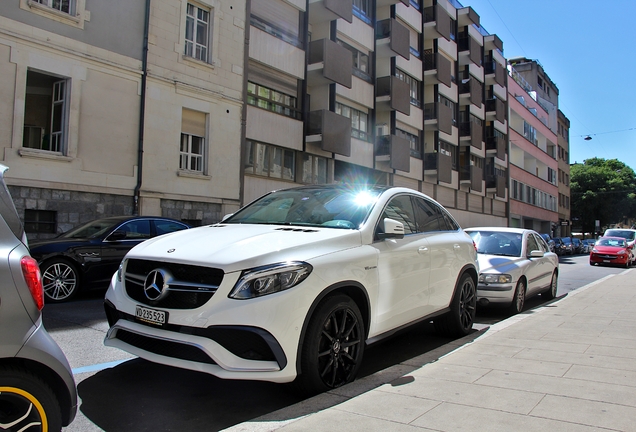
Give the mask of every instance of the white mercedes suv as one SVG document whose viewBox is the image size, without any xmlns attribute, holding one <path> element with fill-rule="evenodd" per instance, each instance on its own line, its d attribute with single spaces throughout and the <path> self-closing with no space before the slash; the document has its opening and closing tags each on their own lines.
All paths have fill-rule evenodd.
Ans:
<svg viewBox="0 0 636 432">
<path fill-rule="evenodd" d="M 104 343 L 154 362 L 209 373 L 220 378 L 296 382 L 308 393 L 324 391 L 353 381 L 360 366 L 365 346 L 392 334 L 403 327 L 424 320 L 433 320 L 438 331 L 457 337 L 470 333 L 475 315 L 478 269 L 474 242 L 443 207 L 424 194 L 406 188 L 326 185 L 301 187 L 268 193 L 219 223 L 158 237 L 139 244 L 126 255 L 106 294 L 105 307 L 110 327 Z"/>
</svg>

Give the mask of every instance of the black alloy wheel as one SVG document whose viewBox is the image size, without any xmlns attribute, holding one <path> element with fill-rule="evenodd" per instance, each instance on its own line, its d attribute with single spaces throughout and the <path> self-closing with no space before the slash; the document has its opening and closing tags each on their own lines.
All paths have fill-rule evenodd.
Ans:
<svg viewBox="0 0 636 432">
<path fill-rule="evenodd" d="M 363 320 L 358 307 L 352 299 L 344 295 L 337 295 L 324 300 L 318 307 L 309 324 L 301 356 L 301 373 L 297 381 L 302 391 L 308 394 L 313 394 L 342 386 L 354 380 L 359 369 L 363 355 L 365 340 L 365 329 Z"/>
<path fill-rule="evenodd" d="M 459 279 L 455 293 L 450 305 L 451 311 L 447 314 L 434 320 L 434 324 L 437 331 L 444 335 L 452 337 L 462 337 L 467 335 L 471 332 L 475 317 L 476 311 L 476 300 L 477 300 L 475 280 L 468 273 L 464 273 Z"/>
</svg>

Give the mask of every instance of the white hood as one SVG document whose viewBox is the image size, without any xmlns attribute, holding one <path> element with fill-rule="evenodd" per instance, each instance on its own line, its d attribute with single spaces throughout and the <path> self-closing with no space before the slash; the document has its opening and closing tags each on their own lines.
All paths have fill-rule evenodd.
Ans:
<svg viewBox="0 0 636 432">
<path fill-rule="evenodd" d="M 497 273 L 508 274 L 518 269 L 518 263 L 524 259 L 520 257 L 515 257 L 495 255 L 483 254 L 479 253 L 478 258 L 479 268 L 481 273 Z"/>
<path fill-rule="evenodd" d="M 176 262 L 219 268 L 226 273 L 274 263 L 289 261 L 308 261 L 315 257 L 345 249 L 361 246 L 360 232 L 355 230 L 274 225 L 219 224 L 180 231 L 151 239 L 136 246 L 127 254 L 127 258 Z"/>
</svg>

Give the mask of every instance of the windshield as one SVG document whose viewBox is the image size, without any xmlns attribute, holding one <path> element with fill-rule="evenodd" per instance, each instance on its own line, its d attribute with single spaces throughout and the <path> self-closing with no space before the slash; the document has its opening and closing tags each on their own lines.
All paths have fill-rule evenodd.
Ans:
<svg viewBox="0 0 636 432">
<path fill-rule="evenodd" d="M 571 239 L 566 237 L 564 237 L 563 239 L 562 237 L 562 242 L 566 244 L 571 244 Z"/>
<path fill-rule="evenodd" d="M 610 229 L 605 232 L 605 236 L 612 237 L 619 237 L 624 238 L 630 241 L 635 239 L 636 232 L 634 231 L 628 230 L 624 230 Z"/>
<path fill-rule="evenodd" d="M 626 247 L 626 243 L 625 240 L 619 239 L 601 238 L 596 244 L 596 246 L 605 246 L 622 247 Z"/>
<path fill-rule="evenodd" d="M 471 236 L 477 247 L 477 252 L 480 254 L 517 257 L 521 255 L 522 239 L 523 235 L 519 233 L 505 232 L 479 231 L 471 231 L 467 233 Z"/>
<path fill-rule="evenodd" d="M 357 229 L 365 220 L 376 201 L 381 191 L 375 189 L 337 188 L 327 188 L 315 187 L 284 190 L 271 193 L 248 205 L 227 219 L 222 223 L 295 225 L 349 229 Z"/>
<path fill-rule="evenodd" d="M 111 219 L 98 219 L 66 232 L 59 237 L 62 238 L 96 238 L 108 232 L 118 225 L 121 221 L 115 221 Z"/>
</svg>

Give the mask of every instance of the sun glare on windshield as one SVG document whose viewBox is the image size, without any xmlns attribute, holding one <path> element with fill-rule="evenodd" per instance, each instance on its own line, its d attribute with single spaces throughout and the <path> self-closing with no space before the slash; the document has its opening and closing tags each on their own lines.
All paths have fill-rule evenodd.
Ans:
<svg viewBox="0 0 636 432">
<path fill-rule="evenodd" d="M 368 191 L 362 191 L 357 194 L 354 199 L 354 202 L 357 206 L 364 207 L 368 206 L 376 201 L 377 197 L 377 195 L 370 194 Z"/>
</svg>

